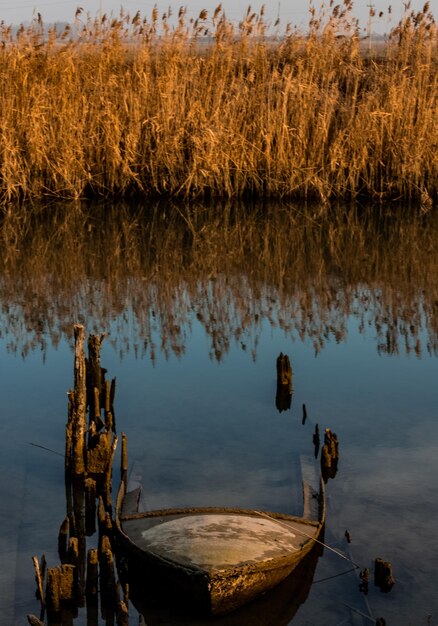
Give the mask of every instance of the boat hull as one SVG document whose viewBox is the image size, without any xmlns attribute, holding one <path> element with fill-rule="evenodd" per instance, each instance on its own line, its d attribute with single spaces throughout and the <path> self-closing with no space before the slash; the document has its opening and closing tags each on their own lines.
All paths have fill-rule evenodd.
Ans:
<svg viewBox="0 0 438 626">
<path fill-rule="evenodd" d="M 269 513 L 250 510 L 206 508 L 198 509 L 180 509 L 130 514 L 123 511 L 124 491 L 122 487 L 118 497 L 116 521 L 121 544 L 129 558 L 130 579 L 134 576 L 137 589 L 140 585 L 144 590 L 140 593 L 162 595 L 173 598 L 197 612 L 218 615 L 233 611 L 276 586 L 290 574 L 317 542 L 325 520 L 314 521 L 276 513 Z"/>
</svg>

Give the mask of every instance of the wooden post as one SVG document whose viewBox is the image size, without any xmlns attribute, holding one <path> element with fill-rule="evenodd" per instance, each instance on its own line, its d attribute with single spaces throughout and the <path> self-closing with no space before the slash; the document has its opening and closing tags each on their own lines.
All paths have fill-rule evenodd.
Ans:
<svg viewBox="0 0 438 626">
<path fill-rule="evenodd" d="M 118 437 L 114 436 L 111 447 L 111 451 L 109 461 L 106 472 L 105 478 L 104 493 L 104 497 L 105 505 L 107 510 L 111 510 L 112 506 L 111 500 L 112 482 L 112 467 L 115 453 L 117 446 L 118 441 Z"/>
<path fill-rule="evenodd" d="M 90 410 L 90 416 L 100 416 L 100 396 L 102 389 L 102 377 L 100 351 L 101 345 L 106 334 L 102 334 L 100 337 L 97 335 L 90 335 L 88 339 L 88 357 L 87 380 L 87 393 Z M 96 396 L 95 389 L 97 389 L 97 394 Z"/>
<path fill-rule="evenodd" d="M 75 475 L 82 476 L 85 472 L 84 449 L 85 443 L 86 421 L 86 370 L 84 348 L 84 339 L 85 335 L 84 326 L 78 324 L 74 326 L 75 346 L 74 373 L 74 420 L 73 443 L 73 465 L 72 470 Z"/>
<path fill-rule="evenodd" d="M 107 536 L 103 536 L 100 547 L 99 556 L 100 582 L 101 597 L 103 610 L 107 609 L 114 610 L 115 606 L 116 590 L 116 584 L 114 558 L 110 540 Z"/>
<path fill-rule="evenodd" d="M 105 380 L 104 395 L 104 407 L 105 413 L 107 413 L 111 411 L 111 382 L 107 380 Z"/>
<path fill-rule="evenodd" d="M 279 412 L 287 410 L 291 408 L 292 394 L 292 370 L 290 364 L 289 357 L 281 352 L 276 362 L 277 374 L 276 406 Z"/>
<path fill-rule="evenodd" d="M 34 565 L 35 573 L 35 579 L 37 586 L 37 596 L 40 601 L 43 610 L 45 606 L 45 597 L 43 588 L 43 584 L 44 576 L 42 573 L 37 556 L 33 556 L 32 559 Z"/>
<path fill-rule="evenodd" d="M 55 567 L 53 568 L 48 568 L 47 572 L 46 591 L 45 596 L 47 609 L 49 613 L 55 613 L 59 612 L 60 608 L 60 598 L 59 594 L 60 584 L 61 571 L 59 567 Z"/>
<path fill-rule="evenodd" d="M 71 468 L 72 462 L 72 443 L 73 437 L 74 405 L 74 393 L 70 390 L 67 395 L 68 397 L 68 417 L 66 427 L 66 433 L 65 456 L 65 470 L 66 480 L 70 479 Z"/>
<path fill-rule="evenodd" d="M 110 404 L 111 410 L 113 410 L 114 402 L 116 387 L 116 379 L 115 377 L 111 380 L 110 395 Z"/>
<path fill-rule="evenodd" d="M 127 604 L 122 600 L 118 602 L 117 609 L 117 617 L 116 615 L 117 622 L 117 626 L 129 626 L 129 614 Z"/>
<path fill-rule="evenodd" d="M 94 534 L 96 530 L 96 481 L 91 478 L 87 478 L 84 483 L 85 489 L 85 532 L 88 537 Z"/>
<path fill-rule="evenodd" d="M 326 428 L 324 436 L 324 444 L 321 453 L 321 469 L 323 477 L 326 482 L 328 478 L 334 478 L 337 472 L 339 456 L 338 445 L 338 440 L 336 434 L 332 432 L 329 428 Z"/>
<path fill-rule="evenodd" d="M 79 556 L 78 537 L 72 537 L 69 539 L 68 550 L 68 563 L 77 567 L 79 563 Z"/>
<path fill-rule="evenodd" d="M 103 498 L 100 494 L 98 500 L 98 518 L 99 534 L 102 536 L 105 532 L 105 517 L 106 513 L 104 505 Z"/>
<path fill-rule="evenodd" d="M 319 428 L 318 424 L 316 424 L 313 436 L 314 452 L 315 459 L 318 457 L 320 444 L 320 439 Z"/>
<path fill-rule="evenodd" d="M 380 587 L 382 592 L 387 593 L 391 590 L 395 582 L 392 572 L 391 562 L 384 561 L 380 558 L 375 559 L 374 576 L 374 585 Z"/>
<path fill-rule="evenodd" d="M 45 626 L 44 622 L 39 619 L 35 616 L 31 614 L 28 614 L 27 617 L 28 622 L 30 625 L 31 626 Z"/>
<path fill-rule="evenodd" d="M 87 601 L 92 598 L 97 597 L 98 589 L 98 549 L 89 549 L 87 555 L 87 562 L 86 585 L 86 591 Z"/>
<path fill-rule="evenodd" d="M 72 604 L 75 598 L 75 579 L 76 577 L 75 566 L 71 564 L 63 564 L 61 567 L 60 585 L 59 590 L 59 595 L 61 603 L 67 603 Z"/>
<path fill-rule="evenodd" d="M 121 478 L 124 482 L 126 487 L 127 474 L 128 466 L 128 448 L 127 437 L 125 433 L 122 433 L 122 439 L 121 462 Z"/>
<path fill-rule="evenodd" d="M 58 552 L 61 563 L 65 563 L 67 556 L 67 547 L 69 531 L 69 527 L 70 525 L 68 515 L 63 521 L 60 528 L 58 536 Z"/>
<path fill-rule="evenodd" d="M 290 363 L 289 357 L 281 352 L 277 360 L 277 384 L 281 386 L 289 386 L 291 391 L 292 385 L 292 369 Z"/>
</svg>

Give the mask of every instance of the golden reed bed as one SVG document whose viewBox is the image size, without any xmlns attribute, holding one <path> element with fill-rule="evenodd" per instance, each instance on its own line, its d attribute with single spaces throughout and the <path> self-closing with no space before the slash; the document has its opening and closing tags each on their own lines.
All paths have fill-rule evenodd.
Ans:
<svg viewBox="0 0 438 626">
<path fill-rule="evenodd" d="M 219 6 L 212 15 L 203 10 L 195 22 L 184 14 L 159 16 L 155 9 L 150 18 L 122 13 L 117 19 L 91 19 L 78 10 L 75 22 L 61 32 L 45 28 L 41 18 L 16 32 L 2 25 L 0 40 L 0 204 L 26 199 L 145 195 L 216 198 L 250 197 L 304 198 L 328 201 L 366 196 L 383 201 L 395 198 L 413 199 L 428 209 L 438 193 L 438 30 L 427 3 L 421 13 L 407 13 L 379 50 L 369 53 L 359 37 L 359 27 L 351 15 L 351 3 L 347 0 L 343 5 L 312 12 L 308 30 L 301 33 L 293 28 L 268 27 L 262 14 L 248 13 L 238 26 L 228 21 Z"/>
</svg>

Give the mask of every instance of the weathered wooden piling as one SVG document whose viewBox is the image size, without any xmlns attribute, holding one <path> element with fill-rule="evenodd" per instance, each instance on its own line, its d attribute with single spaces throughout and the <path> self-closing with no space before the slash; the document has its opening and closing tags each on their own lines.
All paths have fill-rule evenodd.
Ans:
<svg viewBox="0 0 438 626">
<path fill-rule="evenodd" d="M 52 567 L 47 570 L 46 590 L 45 594 L 47 610 L 51 613 L 58 613 L 60 610 L 60 595 L 59 593 L 60 587 L 61 569 L 58 567 Z"/>
<path fill-rule="evenodd" d="M 98 550 L 93 548 L 88 550 L 87 557 L 86 584 L 86 592 L 87 602 L 92 599 L 97 597 L 98 589 Z"/>
<path fill-rule="evenodd" d="M 326 428 L 324 436 L 324 443 L 321 452 L 321 469 L 324 480 L 335 477 L 337 471 L 339 456 L 339 447 L 337 435 L 328 428 Z"/>
<path fill-rule="evenodd" d="M 62 565 L 48 569 L 44 588 L 44 572 L 34 556 L 35 577 L 42 608 L 46 608 L 49 618 L 49 623 L 71 625 L 78 606 L 83 606 L 85 593 L 87 600 L 87 619 L 91 618 L 91 623 L 97 623 L 97 601 L 99 585 L 107 608 L 108 623 L 127 624 L 127 614 L 128 587 L 125 583 L 123 600 L 116 596 L 115 560 L 111 543 L 114 533 L 111 515 L 111 495 L 112 467 L 118 440 L 114 428 L 114 412 L 115 378 L 110 382 L 105 380 L 106 371 L 100 364 L 100 348 L 103 336 L 90 336 L 88 340 L 88 360 L 84 352 L 84 327 L 78 323 L 74 328 L 75 347 L 74 362 L 74 389 L 68 392 L 68 415 L 66 429 L 65 462 L 67 514 L 61 525 L 58 536 L 58 550 Z M 98 511 L 99 549 L 86 550 L 86 536 L 94 533 L 96 529 L 96 507 Z M 123 434 L 121 469 L 126 474 L 128 465 L 126 436 Z M 28 615 L 28 622 L 39 626 L 38 618 Z M 104 421 L 100 415 L 104 409 Z M 87 429 L 87 409 L 89 421 Z"/>
<path fill-rule="evenodd" d="M 86 454 L 87 462 L 87 473 L 95 475 L 104 475 L 111 461 L 112 451 L 111 432 L 107 430 L 96 434 L 93 447 L 88 447 Z"/>
<path fill-rule="evenodd" d="M 34 565 L 35 575 L 35 580 L 37 587 L 37 597 L 41 604 L 41 606 L 44 610 L 45 604 L 45 596 L 43 587 L 44 577 L 44 573 L 41 567 L 37 556 L 33 556 L 32 559 Z"/>
<path fill-rule="evenodd" d="M 30 625 L 31 626 L 45 626 L 44 622 L 32 614 L 28 614 L 27 617 L 28 622 Z"/>
<path fill-rule="evenodd" d="M 291 408 L 292 396 L 292 371 L 289 360 L 289 357 L 281 352 L 276 362 L 277 372 L 277 384 L 275 404 L 277 409 L 280 413 Z"/>
<path fill-rule="evenodd" d="M 320 443 L 319 425 L 317 424 L 316 423 L 313 437 L 314 453 L 315 459 L 317 458 L 319 453 Z"/>
<path fill-rule="evenodd" d="M 102 537 L 99 549 L 99 574 L 101 597 L 102 607 L 105 611 L 109 609 L 114 610 L 116 597 L 116 587 L 115 564 L 110 538 L 106 535 Z"/>
<path fill-rule="evenodd" d="M 125 433 L 122 433 L 122 437 L 121 460 L 121 473 L 122 479 L 126 476 L 128 468 L 128 447 L 127 437 Z"/>
<path fill-rule="evenodd" d="M 68 544 L 68 551 L 67 555 L 68 563 L 78 568 L 79 562 L 79 545 L 77 537 L 70 537 Z"/>
<path fill-rule="evenodd" d="M 117 605 L 116 610 L 116 620 L 117 626 L 129 626 L 129 615 L 128 608 L 126 604 L 123 600 L 120 600 Z"/>
<path fill-rule="evenodd" d="M 361 571 L 359 575 L 361 581 L 359 587 L 359 591 L 365 594 L 366 595 L 368 594 L 369 576 L 369 572 L 368 568 L 363 568 L 365 569 Z"/>
<path fill-rule="evenodd" d="M 66 428 L 65 456 L 65 471 L 66 481 L 70 480 L 70 476 L 72 468 L 72 451 L 73 435 L 74 407 L 74 395 L 72 391 L 69 391 L 67 395 L 68 397 L 68 414 Z"/>
<path fill-rule="evenodd" d="M 99 533 L 101 536 L 105 534 L 105 519 L 106 513 L 103 499 L 102 495 L 99 495 L 98 500 L 98 521 Z"/>
<path fill-rule="evenodd" d="M 302 419 L 302 425 L 305 425 L 307 418 L 307 411 L 306 406 L 303 402 L 302 409 L 303 414 Z"/>
<path fill-rule="evenodd" d="M 111 381 L 107 380 L 105 380 L 104 395 L 104 405 L 105 415 L 110 412 L 111 412 Z"/>
<path fill-rule="evenodd" d="M 63 564 L 61 567 L 61 573 L 59 581 L 59 598 L 61 603 L 67 604 L 73 603 L 76 597 L 76 567 L 72 564 Z"/>
<path fill-rule="evenodd" d="M 281 352 L 277 360 L 277 384 L 281 386 L 289 386 L 291 391 L 292 387 L 292 369 L 290 363 L 289 357 Z"/>
<path fill-rule="evenodd" d="M 90 477 L 85 480 L 84 484 L 85 490 L 85 531 L 87 536 L 93 535 L 96 531 L 96 499 L 97 495 L 96 486 L 96 481 Z"/>
<path fill-rule="evenodd" d="M 87 371 L 87 393 L 88 403 L 90 410 L 90 416 L 96 417 L 100 417 L 102 382 L 102 373 L 100 351 L 105 334 L 99 336 L 90 334 L 87 343 L 88 348 Z"/>
<path fill-rule="evenodd" d="M 108 464 L 106 470 L 105 475 L 105 479 L 103 487 L 103 496 L 106 510 L 111 512 L 112 508 L 111 494 L 112 492 L 112 469 L 113 463 L 118 441 L 118 437 L 114 435 L 112 442 L 110 450 L 110 456 Z"/>
<path fill-rule="evenodd" d="M 116 379 L 115 377 L 111 380 L 110 393 L 110 403 L 111 411 L 113 411 L 114 407 L 114 402 L 116 387 Z"/>
<path fill-rule="evenodd" d="M 83 325 L 77 324 L 74 327 L 75 347 L 74 370 L 74 408 L 73 431 L 73 447 L 72 470 L 75 475 L 82 476 L 85 471 L 85 460 L 84 453 L 86 426 L 86 409 L 87 405 L 86 386 L 86 369 L 84 347 L 85 332 Z"/>
<path fill-rule="evenodd" d="M 374 568 L 374 585 L 379 587 L 383 593 L 387 593 L 391 590 L 395 582 L 395 580 L 393 576 L 391 563 L 380 558 L 376 558 Z"/>
<path fill-rule="evenodd" d="M 70 525 L 69 518 L 67 515 L 61 524 L 58 536 L 58 552 L 61 563 L 65 563 L 67 558 L 67 551 L 69 531 Z"/>
</svg>

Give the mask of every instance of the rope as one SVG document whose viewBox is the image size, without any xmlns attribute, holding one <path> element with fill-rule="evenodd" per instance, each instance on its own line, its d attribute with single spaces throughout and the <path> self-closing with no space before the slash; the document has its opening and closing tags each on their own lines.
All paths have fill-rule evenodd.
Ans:
<svg viewBox="0 0 438 626">
<path fill-rule="evenodd" d="M 62 454 L 52 449 L 42 445 L 30 442 L 29 443 L 28 441 L 29 445 L 40 448 L 53 453 L 59 456 L 65 457 L 64 456 L 64 454 Z"/>
<path fill-rule="evenodd" d="M 271 516 L 264 512 L 260 511 L 256 511 L 257 514 L 263 517 L 265 517 L 289 529 L 293 530 L 298 533 L 312 540 L 326 548 L 345 560 L 353 564 L 356 570 L 361 567 L 351 559 L 332 547 L 318 539 L 313 536 L 306 533 L 302 530 L 295 527 L 289 522 L 286 523 Z"/>
</svg>

